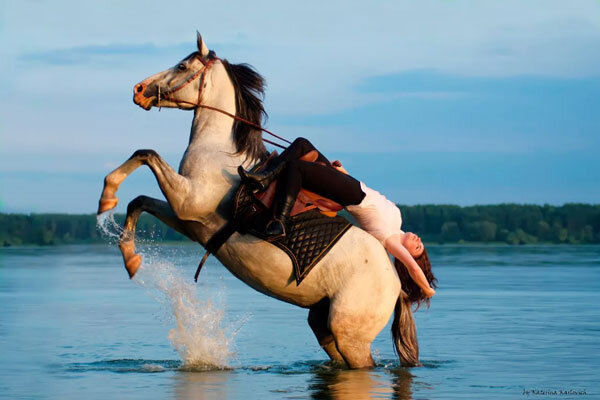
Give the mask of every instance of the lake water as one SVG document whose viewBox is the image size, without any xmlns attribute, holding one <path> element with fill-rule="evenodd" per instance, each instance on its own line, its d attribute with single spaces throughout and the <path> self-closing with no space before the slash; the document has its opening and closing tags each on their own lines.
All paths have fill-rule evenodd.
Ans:
<svg viewBox="0 0 600 400">
<path fill-rule="evenodd" d="M 600 246 L 431 246 L 429 251 L 440 286 L 429 310 L 416 311 L 422 368 L 402 368 L 393 352 L 389 324 L 376 339 L 372 348 L 378 366 L 374 370 L 349 371 L 330 366 L 306 322 L 307 311 L 261 295 L 234 278 L 212 256 L 202 272 L 198 284 L 193 286 L 193 273 L 204 251 L 197 245 L 154 246 L 145 250 L 145 267 L 132 282 L 128 279 L 116 246 L 108 245 L 6 248 L 0 249 L 0 397 L 15 399 L 73 398 L 96 399 L 158 398 L 163 399 L 330 399 L 392 398 L 397 399 L 514 398 L 597 398 L 600 391 Z M 184 365 L 185 359 L 190 364 L 202 360 L 225 368 L 211 369 Z"/>
</svg>

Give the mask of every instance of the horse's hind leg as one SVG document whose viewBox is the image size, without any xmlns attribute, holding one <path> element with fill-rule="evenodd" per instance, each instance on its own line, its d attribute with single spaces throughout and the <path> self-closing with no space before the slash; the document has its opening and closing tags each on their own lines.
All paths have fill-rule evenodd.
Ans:
<svg viewBox="0 0 600 400">
<path fill-rule="evenodd" d="M 320 345 L 323 349 L 334 362 L 344 363 L 344 359 L 338 350 L 332 333 L 328 326 L 330 299 L 325 298 L 310 308 L 308 316 L 308 322 Z"/>
<path fill-rule="evenodd" d="M 167 202 L 149 197 L 145 196 L 138 196 L 129 203 L 123 232 L 120 239 L 119 246 L 123 256 L 126 269 L 131 279 L 135 275 L 141 264 L 141 256 L 135 253 L 135 232 L 138 219 L 142 212 L 147 212 L 153 215 L 166 224 L 177 231 L 187 236 L 189 236 L 183 221 L 179 220 Z"/>
<path fill-rule="evenodd" d="M 349 316 L 341 317 L 339 316 L 331 322 L 331 328 L 334 334 L 336 347 L 343 358 L 350 368 L 367 368 L 375 366 L 374 360 L 371 355 L 371 343 L 373 339 L 368 335 L 363 335 L 355 331 L 361 324 L 368 323 L 365 319 L 355 316 Z"/>
<path fill-rule="evenodd" d="M 378 267 L 365 268 L 345 285 L 341 290 L 332 297 L 330 310 L 329 325 L 335 339 L 336 347 L 350 368 L 358 368 L 373 367 L 374 363 L 371 353 L 371 343 L 387 323 L 394 308 L 400 290 L 400 286 L 397 276 L 393 270 L 386 254 L 382 254 L 381 261 L 374 257 L 371 261 L 380 261 Z"/>
</svg>

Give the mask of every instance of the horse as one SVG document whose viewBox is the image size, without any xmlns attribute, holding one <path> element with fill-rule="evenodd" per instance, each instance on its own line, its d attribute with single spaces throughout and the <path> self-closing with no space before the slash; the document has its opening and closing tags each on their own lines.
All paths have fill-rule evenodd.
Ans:
<svg viewBox="0 0 600 400">
<path fill-rule="evenodd" d="M 198 32 L 196 50 L 173 67 L 146 78 L 133 87 L 133 102 L 147 111 L 156 106 L 194 111 L 189 141 L 177 172 L 155 150 L 138 150 L 125 162 L 106 176 L 97 214 L 113 209 L 118 203 L 116 192 L 128 175 L 142 165 L 148 166 L 154 175 L 166 201 L 140 195 L 129 203 L 119 246 L 130 278 L 134 276 L 141 264 L 141 256 L 135 252 L 135 231 L 138 218 L 142 212 L 147 212 L 182 234 L 206 247 L 208 240 L 232 218 L 233 197 L 240 183 L 237 167 L 251 168 L 259 162 L 266 152 L 262 136 L 262 123 L 266 115 L 262 102 L 264 95 L 264 78 L 247 64 L 233 64 L 211 52 Z M 397 273 L 386 251 L 377 239 L 357 227 L 351 227 L 316 265 L 299 286 L 295 282 L 293 264 L 286 253 L 272 244 L 249 234 L 234 233 L 216 252 L 215 257 L 235 276 L 252 288 L 268 296 L 308 309 L 308 323 L 320 345 L 332 361 L 354 369 L 375 366 L 371 353 L 371 343 L 394 313 L 392 328 L 393 344 L 403 366 L 419 366 L 415 321 Z"/>
</svg>

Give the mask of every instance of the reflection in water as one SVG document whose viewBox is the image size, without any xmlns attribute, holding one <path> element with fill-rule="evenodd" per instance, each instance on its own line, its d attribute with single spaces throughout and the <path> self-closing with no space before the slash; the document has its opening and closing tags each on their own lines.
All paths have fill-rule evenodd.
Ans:
<svg viewBox="0 0 600 400">
<path fill-rule="evenodd" d="M 197 399 L 221 399 L 228 398 L 227 394 L 227 390 L 233 377 L 234 372 L 231 370 L 216 370 L 214 371 L 190 372 L 180 371 L 174 375 L 174 393 L 173 398 L 178 400 Z"/>
<path fill-rule="evenodd" d="M 413 375 L 406 369 L 399 367 L 380 367 L 370 370 L 353 370 L 341 369 L 330 364 L 314 363 L 279 367 L 273 366 L 258 370 L 252 367 L 227 370 L 199 371 L 195 372 L 179 368 L 173 376 L 173 398 L 179 400 L 194 398 L 207 399 L 239 398 L 248 394 L 245 388 L 237 386 L 235 382 L 246 382 L 250 379 L 259 387 L 264 384 L 266 398 L 275 398 L 279 395 L 290 398 L 335 399 L 347 400 L 362 399 L 387 399 L 410 400 L 412 396 Z M 282 376 L 307 377 L 307 385 L 294 385 L 290 387 L 273 388 L 273 382 L 280 382 Z"/>
<path fill-rule="evenodd" d="M 413 375 L 405 369 L 389 369 L 360 370 L 326 369 L 320 368 L 313 371 L 313 376 L 309 385 L 309 389 L 312 399 L 362 399 L 381 398 L 404 399 L 412 399 L 411 384 Z"/>
<path fill-rule="evenodd" d="M 412 391 L 411 386 L 414 375 L 411 374 L 408 370 L 399 368 L 387 371 L 392 379 L 392 386 L 393 394 L 392 398 L 400 400 L 405 399 L 412 399 Z"/>
<path fill-rule="evenodd" d="M 382 349 L 378 367 L 368 372 L 333 370 L 304 322 L 305 312 L 249 290 L 247 286 L 219 268 L 216 260 L 203 276 L 203 285 L 197 289 L 205 299 L 205 289 L 226 286 L 224 314 L 233 317 L 250 311 L 262 315 L 246 324 L 242 335 L 236 337 L 236 347 L 241 349 L 231 371 L 186 372 L 166 337 L 168 328 L 161 326 L 163 308 L 158 310 L 156 302 L 124 278 L 117 248 L 73 245 L 42 248 L 0 248 L 0 295 L 3 315 L 0 319 L 0 398 L 91 398 L 106 399 L 137 398 L 205 398 L 277 400 L 283 399 L 342 398 L 341 393 L 350 393 L 350 397 L 425 398 L 459 398 L 525 399 L 523 388 L 590 389 L 600 380 L 599 333 L 600 309 L 589 305 L 600 303 L 600 246 L 494 246 L 433 247 L 430 256 L 436 258 L 444 288 L 432 309 L 419 315 L 419 332 L 423 353 L 428 356 L 420 368 L 402 369 L 392 351 L 387 328 L 374 346 Z M 198 257 L 197 246 L 164 246 L 162 253 L 186 254 L 174 264 L 195 267 Z M 594 396 L 570 396 L 579 400 Z"/>
</svg>

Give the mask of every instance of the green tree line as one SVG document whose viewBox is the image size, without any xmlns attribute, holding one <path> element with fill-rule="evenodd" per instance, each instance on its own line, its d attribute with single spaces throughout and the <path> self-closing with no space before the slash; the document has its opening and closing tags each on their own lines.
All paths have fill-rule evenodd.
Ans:
<svg viewBox="0 0 600 400">
<path fill-rule="evenodd" d="M 400 206 L 403 218 L 403 230 L 420 233 L 425 241 L 444 243 L 477 242 L 502 242 L 511 244 L 558 243 L 576 244 L 585 243 L 600 243 L 600 205 L 580 204 L 566 204 L 562 206 L 540 205 L 499 204 L 494 205 L 461 207 L 452 205 L 434 205 Z"/>
<path fill-rule="evenodd" d="M 600 205 L 578 204 L 566 204 L 562 206 L 540 205 L 499 204 L 495 205 L 461 207 L 453 205 L 433 205 L 399 206 L 402 212 L 403 222 L 403 230 L 418 233 L 428 243 L 498 242 L 513 244 L 556 243 L 576 244 L 585 243 L 600 243 Z M 0 246 L 24 245 L 28 244 L 43 245 L 100 242 L 104 240 L 97 228 L 95 215 L 49 214 L 0 214 Z M 170 241 L 188 240 L 150 215 L 143 214 L 138 222 L 138 235 L 142 237 Z M 123 224 L 124 215 L 115 215 L 116 222 Z"/>
<path fill-rule="evenodd" d="M 92 214 L 84 214 L 80 215 L 68 214 L 6 214 L 0 213 L 0 246 L 25 245 L 31 244 L 44 245 L 103 242 L 105 241 L 96 225 L 96 216 Z M 147 214 L 143 214 L 138 221 L 137 230 L 137 235 L 142 238 L 152 238 L 160 240 L 177 241 L 188 239 L 176 232 L 155 218 Z M 115 214 L 115 221 L 122 226 L 126 216 L 119 214 Z"/>
</svg>

